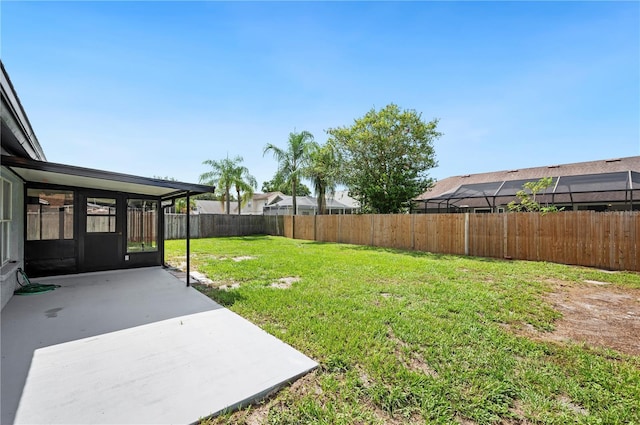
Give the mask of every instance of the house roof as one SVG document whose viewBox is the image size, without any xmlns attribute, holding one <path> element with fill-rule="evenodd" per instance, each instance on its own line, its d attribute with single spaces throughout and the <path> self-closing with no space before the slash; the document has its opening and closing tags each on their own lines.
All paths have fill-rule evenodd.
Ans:
<svg viewBox="0 0 640 425">
<path fill-rule="evenodd" d="M 218 200 L 196 200 L 197 211 L 202 214 L 226 214 L 226 202 Z M 266 193 L 254 193 L 252 197 L 252 201 L 266 201 L 267 204 L 275 200 L 279 200 L 281 196 L 285 196 L 280 192 L 268 192 Z M 231 201 L 231 214 L 237 214 L 237 201 Z"/>
<path fill-rule="evenodd" d="M 268 201 L 272 199 L 277 196 L 282 196 L 284 195 L 280 192 L 276 191 L 276 192 L 256 193 L 254 193 L 253 198 L 253 200 L 257 201 L 258 200 L 266 200 Z"/>
<path fill-rule="evenodd" d="M 336 191 L 333 196 L 333 199 L 351 208 L 352 208 L 356 209 L 361 207 L 360 206 L 359 202 L 355 199 L 349 196 L 349 191 L 347 190 L 343 190 L 341 191 Z"/>
<path fill-rule="evenodd" d="M 35 160 L 13 156 L 1 156 L 2 165 L 10 169 L 26 182 L 41 183 L 63 186 L 87 188 L 152 196 L 164 199 L 172 199 L 186 196 L 188 194 L 194 194 L 212 192 L 215 188 L 210 186 L 149 178 L 100 170 L 79 167 Z"/>
<path fill-rule="evenodd" d="M 0 77 L 1 107 L 1 129 L 2 151 L 12 155 L 39 160 L 46 160 L 44 152 L 38 140 L 11 81 L 8 74 L 5 69 L 3 64 L 0 60 L 0 66 L 1 70 Z"/>
<path fill-rule="evenodd" d="M 292 196 L 284 195 L 280 195 L 274 202 L 264 207 L 267 208 L 291 208 L 293 204 Z M 296 199 L 297 207 L 316 208 L 317 206 L 317 198 L 309 196 L 297 196 Z M 343 204 L 332 198 L 326 198 L 326 209 L 352 209 L 353 207 Z"/>
<path fill-rule="evenodd" d="M 558 165 L 511 170 L 450 177 L 436 183 L 432 189 L 415 198 L 416 201 L 442 201 L 450 199 L 461 199 L 485 197 L 513 197 L 517 191 L 521 189 L 525 182 L 537 180 L 544 177 L 553 177 L 553 189 L 548 193 L 562 194 L 596 192 L 611 192 L 633 190 L 640 190 L 640 156 Z"/>
<path fill-rule="evenodd" d="M 224 201 L 216 200 L 195 200 L 196 207 L 196 211 L 200 214 L 225 214 L 226 203 Z M 233 201 L 231 203 L 231 214 L 237 214 L 237 202 Z"/>
</svg>

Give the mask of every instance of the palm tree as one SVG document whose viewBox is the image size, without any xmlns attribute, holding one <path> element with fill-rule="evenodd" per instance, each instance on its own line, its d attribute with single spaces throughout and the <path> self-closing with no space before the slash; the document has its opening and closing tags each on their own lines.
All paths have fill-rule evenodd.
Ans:
<svg viewBox="0 0 640 425">
<path fill-rule="evenodd" d="M 273 152 L 273 156 L 278 162 L 278 172 L 291 184 L 293 203 L 293 214 L 297 214 L 297 208 L 296 195 L 298 185 L 302 176 L 302 171 L 308 164 L 310 147 L 313 142 L 313 135 L 307 131 L 303 131 L 299 133 L 293 132 L 289 134 L 286 151 L 270 143 L 266 145 L 263 152 L 263 156 L 269 151 Z"/>
<path fill-rule="evenodd" d="M 195 203 L 195 199 L 194 198 L 190 198 L 189 207 L 189 211 L 187 211 L 186 200 L 186 198 L 180 198 L 175 201 L 175 205 L 174 208 L 176 212 L 176 213 L 183 214 L 189 214 L 194 210 L 196 205 Z"/>
<path fill-rule="evenodd" d="M 230 214 L 230 190 L 234 182 L 234 176 L 239 163 L 240 163 L 244 160 L 241 156 L 237 156 L 230 160 L 228 156 L 226 158 L 218 161 L 214 160 L 206 160 L 202 164 L 211 166 L 211 170 L 200 175 L 200 183 L 216 186 L 218 190 L 222 191 L 222 202 L 226 202 L 226 214 Z"/>
<path fill-rule="evenodd" d="M 326 195 L 328 191 L 331 195 L 335 192 L 335 188 L 339 181 L 338 175 L 339 171 L 339 159 L 337 151 L 332 144 L 328 143 L 323 146 L 313 143 L 310 150 L 309 157 L 309 164 L 303 171 L 303 175 L 311 180 L 317 198 L 318 208 L 317 207 L 318 214 L 324 214 L 326 207 Z"/>
<path fill-rule="evenodd" d="M 240 215 L 242 205 L 246 204 L 248 200 L 252 198 L 254 191 L 257 187 L 257 180 L 251 175 L 246 167 L 238 165 L 234 170 L 233 178 L 232 180 L 237 194 L 238 208 L 238 215 Z"/>
</svg>

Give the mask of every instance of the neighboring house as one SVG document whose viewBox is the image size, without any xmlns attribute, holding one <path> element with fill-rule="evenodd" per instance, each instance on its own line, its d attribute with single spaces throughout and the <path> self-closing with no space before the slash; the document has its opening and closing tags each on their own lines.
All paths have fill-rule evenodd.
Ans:
<svg viewBox="0 0 640 425">
<path fill-rule="evenodd" d="M 524 183 L 547 177 L 553 177 L 552 185 L 535 199 L 541 204 L 551 204 L 570 210 L 590 210 L 601 211 L 640 210 L 640 156 L 520 169 L 450 177 L 437 182 L 432 189 L 415 198 L 413 212 L 420 213 L 473 212 L 480 213 L 505 211 L 509 202 L 518 200 L 515 193 L 523 188 Z"/>
<path fill-rule="evenodd" d="M 286 195 L 280 195 L 272 199 L 268 205 L 264 206 L 264 215 L 293 215 L 293 197 Z M 297 215 L 317 215 L 317 198 L 309 196 L 296 197 Z M 351 214 L 356 212 L 357 208 L 347 205 L 337 201 L 333 198 L 326 198 L 326 214 Z"/>
<path fill-rule="evenodd" d="M 191 214 L 225 214 L 226 203 L 222 201 L 214 200 L 195 200 L 195 206 L 194 210 Z M 232 202 L 231 207 L 232 214 L 237 214 L 237 202 L 235 205 L 235 209 Z"/>
<path fill-rule="evenodd" d="M 277 197 L 284 196 L 281 192 L 271 192 L 267 193 L 255 193 L 252 197 L 241 209 L 241 215 L 263 215 L 263 208 L 271 202 Z M 226 202 L 213 200 L 195 200 L 197 214 L 226 214 Z M 237 201 L 231 201 L 231 215 L 237 215 Z"/>
<path fill-rule="evenodd" d="M 18 268 L 22 268 L 31 276 L 51 275 L 160 265 L 164 263 L 164 230 L 162 208 L 171 205 L 178 198 L 212 191 L 213 187 L 200 185 L 154 179 L 48 162 L 2 62 L 1 67 L 1 165 L 0 169 L 1 203 L 1 304 L 3 308 L 14 293 Z"/>
<path fill-rule="evenodd" d="M 255 214 L 260 215 L 264 213 L 264 207 L 274 202 L 275 199 L 280 199 L 285 195 L 277 190 L 276 192 L 258 193 L 254 195 L 252 200 L 247 203 L 246 209 L 248 214 Z M 242 213 L 245 214 L 245 209 L 243 209 Z"/>
<path fill-rule="evenodd" d="M 360 203 L 355 199 L 349 196 L 349 190 L 342 190 L 335 192 L 332 198 L 338 202 L 347 206 L 351 208 L 354 213 L 360 211 Z"/>
</svg>

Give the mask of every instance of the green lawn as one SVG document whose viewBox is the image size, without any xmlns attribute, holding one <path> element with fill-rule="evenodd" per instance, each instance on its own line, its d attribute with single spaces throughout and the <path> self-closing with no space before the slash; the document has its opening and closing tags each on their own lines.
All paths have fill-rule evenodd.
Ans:
<svg viewBox="0 0 640 425">
<path fill-rule="evenodd" d="M 535 329 L 542 333 L 551 331 L 560 315 L 542 298 L 552 287 L 552 279 L 584 284 L 584 279 L 611 282 L 611 287 L 640 287 L 639 273 L 606 273 L 591 269 L 543 263 L 472 258 L 265 237 L 247 237 L 192 240 L 192 265 L 221 285 L 239 285 L 233 289 L 197 288 L 201 291 L 319 362 L 322 367 L 261 405 L 211 420 L 205 423 L 342 424 L 401 423 L 523 424 L 527 423 L 572 424 L 640 424 L 640 357 L 580 344 L 560 344 L 518 336 L 518 329 Z M 166 241 L 167 257 L 176 264 L 184 260 L 184 241 Z M 300 278 L 288 288 L 276 288 L 271 285 L 286 276 Z"/>
</svg>

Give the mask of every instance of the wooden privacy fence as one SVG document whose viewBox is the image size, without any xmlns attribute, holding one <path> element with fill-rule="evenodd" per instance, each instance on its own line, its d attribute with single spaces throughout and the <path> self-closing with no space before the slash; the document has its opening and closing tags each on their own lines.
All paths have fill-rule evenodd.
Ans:
<svg viewBox="0 0 640 425">
<path fill-rule="evenodd" d="M 149 211 L 145 212 L 138 210 L 129 210 L 127 213 L 127 238 L 128 242 L 143 243 L 150 245 L 154 244 L 157 239 L 156 235 L 157 223 L 157 215 L 156 211 Z"/>
<path fill-rule="evenodd" d="M 640 271 L 640 212 L 614 212 L 569 211 L 543 215 L 536 213 L 468 214 L 356 215 L 297 216 L 284 216 L 284 236 L 290 238 L 395 248 L 439 253 L 552 262 L 617 270 Z"/>
<path fill-rule="evenodd" d="M 279 236 L 284 236 L 283 216 L 241 215 L 199 214 L 190 216 L 190 238 L 197 238 L 230 236 L 242 236 L 264 234 Z M 186 238 L 186 214 L 165 214 L 164 218 L 165 228 L 165 239 L 182 239 Z"/>
</svg>

